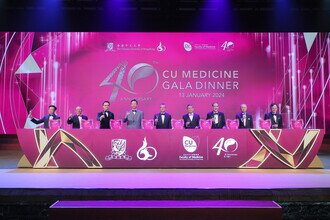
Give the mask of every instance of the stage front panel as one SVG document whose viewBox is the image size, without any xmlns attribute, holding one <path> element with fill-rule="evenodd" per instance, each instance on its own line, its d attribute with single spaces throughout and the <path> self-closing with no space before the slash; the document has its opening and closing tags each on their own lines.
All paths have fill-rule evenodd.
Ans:
<svg viewBox="0 0 330 220">
<path fill-rule="evenodd" d="M 266 130 L 262 129 L 220 130 L 119 130 L 93 129 L 72 129 L 68 130 L 58 129 L 18 129 L 17 133 L 21 147 L 29 163 L 35 168 L 243 168 L 308 168 L 314 160 L 321 145 L 325 130 L 315 129 L 276 129 Z"/>
</svg>

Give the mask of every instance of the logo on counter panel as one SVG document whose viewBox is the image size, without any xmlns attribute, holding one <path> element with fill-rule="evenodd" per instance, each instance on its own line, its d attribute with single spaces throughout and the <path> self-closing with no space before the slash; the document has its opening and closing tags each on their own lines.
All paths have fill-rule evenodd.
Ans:
<svg viewBox="0 0 330 220">
<path fill-rule="evenodd" d="M 237 153 L 234 153 L 237 151 L 238 147 L 238 143 L 235 139 L 231 138 L 226 139 L 226 141 L 223 137 L 221 138 L 220 138 L 218 142 L 214 145 L 212 149 L 216 149 L 217 151 L 217 156 L 220 156 L 222 151 L 224 153 L 223 157 L 226 158 L 230 158 L 234 156 L 237 156 Z"/>
<path fill-rule="evenodd" d="M 148 145 L 146 137 L 145 137 L 142 145 L 137 152 L 137 156 L 139 160 L 144 160 L 142 161 L 150 160 L 154 160 L 157 156 L 157 150 L 153 147 Z"/>
<path fill-rule="evenodd" d="M 200 140 L 199 136 L 196 136 L 192 138 L 187 136 L 183 136 L 182 141 L 182 142 L 184 149 L 189 153 L 184 154 L 179 156 L 179 160 L 203 160 L 204 158 L 203 156 L 197 153 L 194 153 L 197 151 L 199 144 Z"/>
<path fill-rule="evenodd" d="M 126 139 L 112 139 L 111 142 L 111 148 L 112 150 L 111 155 L 106 156 L 105 159 L 105 160 L 109 161 L 110 160 L 132 160 L 132 157 L 126 154 Z"/>
</svg>

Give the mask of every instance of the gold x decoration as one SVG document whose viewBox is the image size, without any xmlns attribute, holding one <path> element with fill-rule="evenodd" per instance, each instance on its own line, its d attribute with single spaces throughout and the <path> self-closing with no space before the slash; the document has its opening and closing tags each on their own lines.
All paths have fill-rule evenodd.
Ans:
<svg viewBox="0 0 330 220">
<path fill-rule="evenodd" d="M 310 129 L 306 130 L 304 135 L 294 152 L 292 153 L 285 149 L 278 141 L 281 135 L 281 129 L 272 129 L 267 132 L 265 129 L 250 129 L 251 132 L 261 145 L 258 151 L 247 161 L 238 168 L 258 168 L 267 160 L 269 156 L 273 156 L 279 161 L 289 167 L 294 169 L 298 168 L 306 158 L 309 153 L 313 147 L 321 130 L 317 129 Z"/>
<path fill-rule="evenodd" d="M 59 167 L 55 161 L 54 156 L 59 148 L 64 146 L 71 150 L 81 161 L 85 164 L 86 168 L 102 168 L 101 164 L 89 149 L 77 138 L 68 132 L 62 129 L 57 130 L 48 140 L 47 134 L 45 129 L 34 129 L 34 133 L 35 139 L 39 152 L 39 154 L 33 166 L 35 168 L 57 168 Z M 51 160 L 54 162 L 54 166 L 49 165 Z"/>
</svg>

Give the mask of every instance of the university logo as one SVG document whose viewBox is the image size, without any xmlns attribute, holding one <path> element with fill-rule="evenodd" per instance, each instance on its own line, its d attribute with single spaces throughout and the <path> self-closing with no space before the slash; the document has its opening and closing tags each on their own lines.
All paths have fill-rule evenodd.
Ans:
<svg viewBox="0 0 330 220">
<path fill-rule="evenodd" d="M 114 51 L 114 43 L 110 42 L 108 43 L 107 43 L 106 47 L 106 51 Z"/>
<path fill-rule="evenodd" d="M 137 156 L 139 160 L 144 160 L 142 161 L 150 160 L 154 160 L 157 156 L 157 150 L 153 147 L 148 145 L 146 137 L 145 137 L 142 145 L 137 152 Z"/>
<path fill-rule="evenodd" d="M 198 147 L 198 146 L 195 140 L 194 139 L 187 136 L 183 136 L 183 145 L 186 151 L 190 153 L 192 153 L 196 151 Z M 198 137 L 196 138 L 197 137 L 194 137 L 198 140 L 200 138 Z"/>
<path fill-rule="evenodd" d="M 188 52 L 190 52 L 192 49 L 192 45 L 189 43 L 188 42 L 184 42 L 184 46 L 183 44 L 185 50 Z"/>
<path fill-rule="evenodd" d="M 106 160 L 114 160 L 112 159 L 119 160 L 123 159 L 126 160 L 132 160 L 132 157 L 126 154 L 126 139 L 112 139 L 111 142 L 111 148 L 112 150 L 111 155 L 106 156 L 105 159 Z"/>
<path fill-rule="evenodd" d="M 204 160 L 204 156 L 201 155 L 197 153 L 196 152 L 198 148 L 200 141 L 199 135 L 192 138 L 187 136 L 183 136 L 182 141 L 183 146 L 187 153 L 185 153 L 179 156 L 179 160 L 183 161 L 192 160 Z"/>
</svg>

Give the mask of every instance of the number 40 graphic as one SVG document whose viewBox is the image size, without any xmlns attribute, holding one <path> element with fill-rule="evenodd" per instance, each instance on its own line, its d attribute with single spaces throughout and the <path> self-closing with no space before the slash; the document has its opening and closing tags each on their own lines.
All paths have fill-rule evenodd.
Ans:
<svg viewBox="0 0 330 220">
<path fill-rule="evenodd" d="M 129 89 L 126 88 L 122 86 L 123 79 L 125 75 L 127 66 L 128 66 L 128 62 L 127 61 L 123 61 L 117 65 L 105 79 L 101 82 L 100 87 L 103 86 L 113 86 L 113 89 L 109 99 L 110 103 L 115 101 L 117 96 L 118 96 L 119 89 L 121 89 L 131 94 L 137 94 L 139 93 L 135 91 L 135 84 L 139 79 L 146 78 L 155 74 L 156 80 L 155 84 L 152 89 L 151 89 L 147 91 L 143 92 L 143 94 L 147 94 L 153 92 L 156 88 L 158 84 L 159 80 L 159 76 L 157 71 L 152 65 L 145 63 L 139 63 L 135 65 L 129 70 L 127 78 L 127 82 L 129 87 Z M 114 77 L 116 73 L 118 73 L 115 82 L 110 82 L 110 80 Z"/>
<path fill-rule="evenodd" d="M 233 48 L 234 47 L 234 43 L 231 41 L 226 41 L 220 46 L 224 49 L 222 50 L 229 50 Z"/>
</svg>

